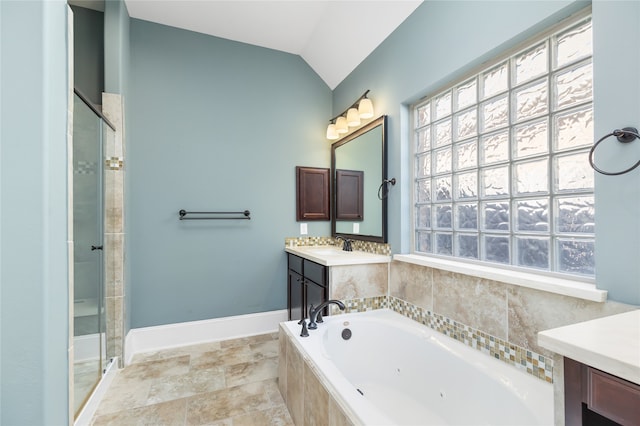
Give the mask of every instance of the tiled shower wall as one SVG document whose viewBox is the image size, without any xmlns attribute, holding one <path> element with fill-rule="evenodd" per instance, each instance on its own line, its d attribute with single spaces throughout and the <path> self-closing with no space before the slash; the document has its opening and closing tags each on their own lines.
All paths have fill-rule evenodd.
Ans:
<svg viewBox="0 0 640 426">
<path fill-rule="evenodd" d="M 124 167 L 125 147 L 123 136 L 124 121 L 123 106 L 121 95 L 115 94 L 103 93 L 103 113 L 116 129 L 115 136 L 104 141 L 104 204 L 105 212 L 104 237 L 105 289 L 106 327 L 106 352 L 107 358 L 117 357 L 122 367 L 124 340 L 124 259 L 125 236 L 124 227 L 124 183 L 125 171 Z"/>
</svg>

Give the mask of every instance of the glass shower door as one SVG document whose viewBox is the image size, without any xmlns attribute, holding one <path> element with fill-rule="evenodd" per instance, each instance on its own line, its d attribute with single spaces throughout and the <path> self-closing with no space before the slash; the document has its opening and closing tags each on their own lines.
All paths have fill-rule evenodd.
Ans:
<svg viewBox="0 0 640 426">
<path fill-rule="evenodd" d="M 101 118 L 76 94 L 74 98 L 73 133 L 73 230 L 74 252 L 74 406 L 76 416 L 102 376 L 105 347 L 102 240 L 103 236 L 103 177 L 102 156 L 103 124 Z"/>
</svg>

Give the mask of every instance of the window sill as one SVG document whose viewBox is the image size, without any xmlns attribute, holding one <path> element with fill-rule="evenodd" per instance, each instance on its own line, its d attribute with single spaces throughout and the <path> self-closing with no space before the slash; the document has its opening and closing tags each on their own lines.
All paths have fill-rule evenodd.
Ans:
<svg viewBox="0 0 640 426">
<path fill-rule="evenodd" d="M 464 274 L 514 285 L 597 302 L 605 302 L 607 297 L 607 291 L 597 289 L 595 284 L 570 280 L 538 274 L 502 269 L 450 260 L 411 254 L 397 254 L 393 256 L 393 260 Z"/>
</svg>

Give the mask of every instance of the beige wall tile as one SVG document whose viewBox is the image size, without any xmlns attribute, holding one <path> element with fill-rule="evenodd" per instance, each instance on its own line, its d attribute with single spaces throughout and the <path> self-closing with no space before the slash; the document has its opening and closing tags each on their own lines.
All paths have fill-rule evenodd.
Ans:
<svg viewBox="0 0 640 426">
<path fill-rule="evenodd" d="M 279 330 L 278 348 L 279 352 L 278 357 L 278 384 L 280 392 L 286 404 L 287 398 L 287 337 L 282 325 L 280 325 Z"/>
<path fill-rule="evenodd" d="M 554 355 L 549 351 L 537 345 L 537 332 L 562 326 L 625 312 L 632 310 L 633 306 L 612 302 L 599 303 L 522 287 L 509 286 L 508 293 L 508 337 L 509 341 L 523 347 L 528 348 L 547 356 Z"/>
<path fill-rule="evenodd" d="M 342 300 L 386 295 L 388 291 L 388 264 L 369 264 L 367 265 L 334 266 L 330 268 L 330 298 Z"/>
<path fill-rule="evenodd" d="M 506 286 L 503 284 L 479 278 L 440 270 L 433 270 L 433 311 L 438 314 L 443 315 L 454 320 L 486 332 L 496 337 L 503 339 L 507 339 L 507 295 Z"/>
<path fill-rule="evenodd" d="M 390 270 L 389 295 L 404 300 L 429 311 L 433 310 L 433 299 L 432 295 L 433 285 L 433 273 L 431 268 L 399 261 L 391 262 Z"/>
<path fill-rule="evenodd" d="M 304 420 L 304 401 L 303 390 L 304 392 L 303 360 L 301 355 L 289 340 L 287 345 L 287 395 L 286 397 L 287 405 L 293 420 L 296 425 L 302 425 Z"/>
<path fill-rule="evenodd" d="M 352 426 L 353 424 L 348 418 L 341 408 L 334 399 L 330 397 L 329 400 L 329 411 L 328 426 Z"/>
<path fill-rule="evenodd" d="M 304 367 L 304 425 L 313 426 L 323 426 L 328 425 L 329 401 L 329 395 L 312 369 L 305 362 Z"/>
</svg>

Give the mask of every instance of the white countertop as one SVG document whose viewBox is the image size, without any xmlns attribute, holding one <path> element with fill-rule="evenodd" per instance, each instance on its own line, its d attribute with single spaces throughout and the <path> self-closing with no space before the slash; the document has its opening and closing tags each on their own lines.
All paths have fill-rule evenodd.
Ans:
<svg viewBox="0 0 640 426">
<path fill-rule="evenodd" d="M 640 384 L 640 309 L 629 312 L 539 332 L 538 337 L 538 345 L 564 356 L 635 383 Z"/>
<path fill-rule="evenodd" d="M 392 260 L 390 256 L 358 251 L 344 251 L 335 246 L 297 246 L 292 247 L 285 247 L 285 251 L 325 266 L 350 265 L 367 264 L 388 263 Z"/>
</svg>

